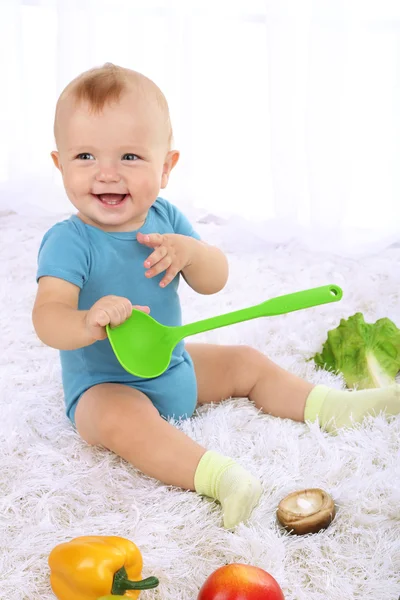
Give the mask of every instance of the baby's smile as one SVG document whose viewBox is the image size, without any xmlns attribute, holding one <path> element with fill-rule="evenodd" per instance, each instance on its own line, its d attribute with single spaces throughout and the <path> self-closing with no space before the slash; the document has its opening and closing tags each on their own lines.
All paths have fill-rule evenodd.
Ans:
<svg viewBox="0 0 400 600">
<path fill-rule="evenodd" d="M 126 203 L 125 202 L 129 196 L 129 193 L 108 193 L 96 194 L 92 193 L 92 196 L 96 198 L 102 205 L 114 207 L 119 206 Z"/>
</svg>

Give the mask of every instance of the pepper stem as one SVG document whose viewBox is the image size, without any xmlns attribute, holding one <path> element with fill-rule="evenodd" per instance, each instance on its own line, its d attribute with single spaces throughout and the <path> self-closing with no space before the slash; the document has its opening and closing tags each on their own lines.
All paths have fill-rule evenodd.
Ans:
<svg viewBox="0 0 400 600">
<path fill-rule="evenodd" d="M 124 595 L 124 592 L 128 590 L 145 590 L 154 588 L 159 585 L 159 580 L 155 577 L 149 577 L 143 580 L 137 581 L 129 581 L 127 572 L 124 566 L 115 573 L 111 593 L 113 595 Z"/>
</svg>

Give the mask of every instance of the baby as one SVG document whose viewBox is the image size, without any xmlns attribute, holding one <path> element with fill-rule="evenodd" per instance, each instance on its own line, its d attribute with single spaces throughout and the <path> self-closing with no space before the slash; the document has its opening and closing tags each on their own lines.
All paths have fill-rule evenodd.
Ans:
<svg viewBox="0 0 400 600">
<path fill-rule="evenodd" d="M 195 491 L 221 503 L 225 528 L 229 529 L 248 519 L 262 492 L 259 480 L 230 458 L 204 448 L 168 422 L 168 418 L 189 418 L 198 404 L 214 403 L 233 397 L 246 397 L 267 414 L 299 421 L 317 421 L 328 431 L 362 421 L 365 415 L 383 412 L 392 416 L 400 412 L 400 387 L 353 392 L 333 390 L 321 385 L 315 386 L 282 369 L 251 347 L 180 343 L 175 349 L 168 370 L 158 378 L 142 379 L 131 375 L 122 368 L 113 353 L 106 334 L 105 325 L 118 326 L 130 316 L 133 307 L 151 313 L 155 319 L 168 326 L 181 325 L 178 285 L 181 276 L 199 294 L 215 294 L 223 288 L 228 278 L 227 259 L 221 251 L 201 240 L 185 216 L 173 205 L 159 196 L 179 158 L 179 151 L 172 149 L 172 131 L 167 101 L 158 87 L 142 74 L 110 64 L 81 74 L 68 85 L 58 100 L 54 126 L 57 151 L 52 152 L 52 159 L 62 175 L 66 193 L 77 212 L 68 219 L 56 224 L 45 234 L 39 251 L 37 276 L 38 288 L 33 313 L 33 323 L 38 336 L 46 344 L 60 350 L 66 413 L 82 438 L 91 445 L 101 445 L 118 454 L 146 474 L 168 484 Z"/>
</svg>

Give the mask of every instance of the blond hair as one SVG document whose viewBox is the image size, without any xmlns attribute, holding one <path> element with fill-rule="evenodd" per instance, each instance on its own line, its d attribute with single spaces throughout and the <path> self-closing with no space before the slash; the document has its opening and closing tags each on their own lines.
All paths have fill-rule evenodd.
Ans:
<svg viewBox="0 0 400 600">
<path fill-rule="evenodd" d="M 59 97 L 56 108 L 54 124 L 54 134 L 57 139 L 57 125 L 60 108 L 64 99 L 72 97 L 76 103 L 86 102 L 94 112 L 101 112 L 106 104 L 120 101 L 123 94 L 133 89 L 139 93 L 146 94 L 149 99 L 153 100 L 165 117 L 165 122 L 168 132 L 168 139 L 170 144 L 172 139 L 172 129 L 168 104 L 164 95 L 160 89 L 153 81 L 142 74 L 133 70 L 118 66 L 111 63 L 106 63 L 102 66 L 93 68 L 81 74 L 68 84 Z"/>
</svg>

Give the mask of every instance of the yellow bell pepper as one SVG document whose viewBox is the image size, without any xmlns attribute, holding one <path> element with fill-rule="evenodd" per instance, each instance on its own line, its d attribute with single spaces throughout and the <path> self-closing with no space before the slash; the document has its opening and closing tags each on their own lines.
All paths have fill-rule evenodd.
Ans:
<svg viewBox="0 0 400 600">
<path fill-rule="evenodd" d="M 140 551 L 134 543 L 124 538 L 115 536 L 82 536 L 56 546 L 49 555 L 50 581 L 53 592 L 59 600 L 97 600 L 101 597 L 108 596 L 122 596 L 135 600 L 139 595 L 141 590 L 150 589 L 158 586 L 159 582 L 155 576 L 140 581 L 143 562 Z"/>
</svg>

